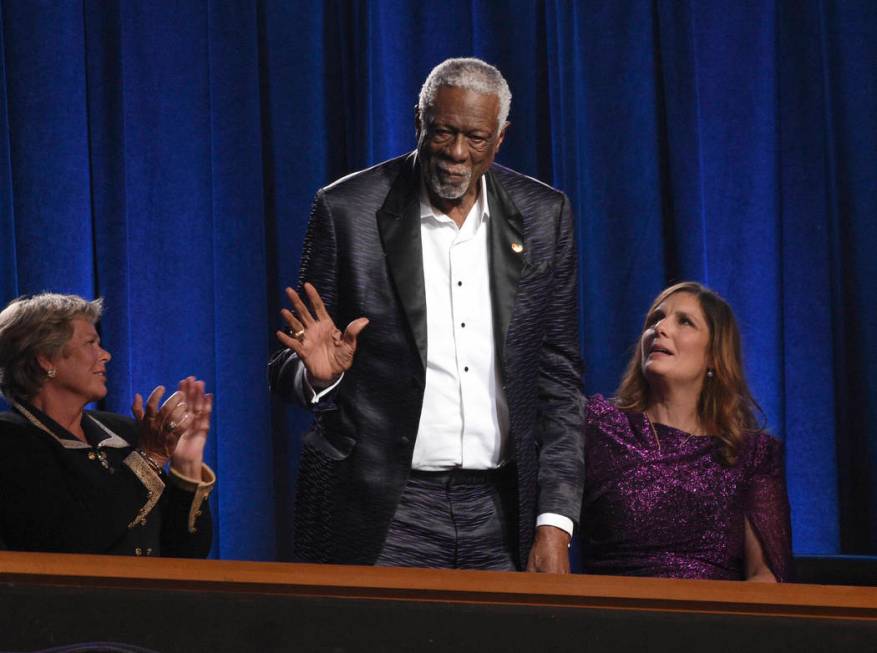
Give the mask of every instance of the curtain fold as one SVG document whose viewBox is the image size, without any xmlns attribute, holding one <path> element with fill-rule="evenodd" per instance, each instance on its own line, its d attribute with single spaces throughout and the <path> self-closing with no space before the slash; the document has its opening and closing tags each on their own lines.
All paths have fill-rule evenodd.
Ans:
<svg viewBox="0 0 877 653">
<path fill-rule="evenodd" d="M 0 187 L 3 191 L 0 195 L 0 255 L 0 292 L 5 299 L 17 295 L 19 283 L 17 271 L 14 202 L 12 190 L 12 168 L 9 117 L 7 95 L 7 77 L 5 33 L 5 21 L 2 3 L 0 6 Z"/>
<path fill-rule="evenodd" d="M 1 194 L 12 202 L 16 272 L 19 286 L 27 291 L 49 289 L 90 295 L 94 293 L 94 257 L 90 202 L 90 178 L 85 77 L 83 19 L 81 6 L 73 3 L 43 3 L 36 12 L 26 3 L 3 3 L 5 78 L 4 98 L 8 113 L 11 178 L 10 188 Z"/>
<path fill-rule="evenodd" d="M 414 104 L 429 69 L 448 56 L 481 56 L 501 68 L 512 88 L 511 124 L 498 161 L 565 190 L 574 208 L 581 267 L 580 303 L 587 392 L 613 393 L 651 299 L 667 284 L 687 278 L 703 281 L 730 299 L 741 325 L 748 376 L 770 430 L 785 441 L 796 553 L 877 553 L 877 341 L 877 287 L 877 6 L 869 2 L 756 0 L 744 3 L 643 0 L 600 2 L 452 0 L 448 2 L 357 1 L 51 2 L 0 1 L 0 301 L 45 289 L 106 298 L 101 334 L 111 353 L 109 409 L 127 413 L 133 396 L 191 373 L 205 379 L 217 398 L 207 461 L 219 472 L 214 555 L 227 558 L 286 559 L 291 554 L 293 502 L 299 439 L 310 417 L 268 397 L 264 364 L 274 347 L 285 285 L 295 285 L 304 230 L 315 190 L 343 175 L 414 148 Z"/>
</svg>

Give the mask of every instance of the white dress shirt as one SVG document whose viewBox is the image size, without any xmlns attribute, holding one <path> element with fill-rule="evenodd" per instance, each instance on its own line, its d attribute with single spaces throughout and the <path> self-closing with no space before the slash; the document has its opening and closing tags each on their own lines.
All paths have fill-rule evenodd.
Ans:
<svg viewBox="0 0 877 653">
<path fill-rule="evenodd" d="M 430 204 L 425 188 L 421 188 L 421 235 L 427 322 L 427 364 L 423 404 L 413 456 L 412 468 L 426 471 L 439 471 L 457 467 L 469 469 L 493 469 L 502 464 L 509 423 L 508 410 L 498 374 L 494 338 L 487 242 L 489 211 L 486 200 L 486 182 L 482 176 L 479 196 L 461 227 Z"/>
</svg>

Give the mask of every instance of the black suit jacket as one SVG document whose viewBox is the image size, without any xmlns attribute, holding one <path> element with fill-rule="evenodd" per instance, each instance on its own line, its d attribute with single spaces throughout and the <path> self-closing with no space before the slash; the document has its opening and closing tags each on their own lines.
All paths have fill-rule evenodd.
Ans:
<svg viewBox="0 0 877 653">
<path fill-rule="evenodd" d="M 422 405 L 428 342 L 418 196 L 420 173 L 414 152 L 344 178 L 316 193 L 302 259 L 300 282 L 309 281 L 316 287 L 340 329 L 362 315 L 371 321 L 360 337 L 353 365 L 335 391 L 315 405 L 315 425 L 304 437 L 296 502 L 296 555 L 303 560 L 371 564 L 377 558 L 409 473 Z M 577 259 L 571 212 L 566 195 L 535 180 L 494 164 L 486 174 L 490 212 L 488 239 L 496 348 L 510 415 L 509 444 L 518 474 L 518 564 L 527 560 L 538 512 L 554 512 L 578 520 L 583 482 L 583 418 L 577 310 Z M 278 352 L 268 367 L 272 390 L 294 400 L 293 380 L 300 363 L 290 350 Z"/>
</svg>

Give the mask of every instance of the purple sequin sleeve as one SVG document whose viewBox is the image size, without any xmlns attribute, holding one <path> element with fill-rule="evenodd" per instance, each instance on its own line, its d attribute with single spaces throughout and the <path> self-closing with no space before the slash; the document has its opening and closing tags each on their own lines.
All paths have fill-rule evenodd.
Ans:
<svg viewBox="0 0 877 653">
<path fill-rule="evenodd" d="M 762 433 L 752 436 L 753 451 L 751 461 L 752 474 L 745 500 L 745 513 L 762 547 L 765 560 L 778 582 L 787 582 L 792 580 L 793 571 L 791 545 L 790 511 L 785 482 L 783 443 Z"/>
</svg>

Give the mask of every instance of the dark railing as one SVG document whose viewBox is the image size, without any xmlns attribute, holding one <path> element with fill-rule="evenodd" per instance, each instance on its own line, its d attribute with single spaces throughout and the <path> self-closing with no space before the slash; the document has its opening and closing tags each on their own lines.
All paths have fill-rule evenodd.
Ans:
<svg viewBox="0 0 877 653">
<path fill-rule="evenodd" d="M 877 588 L 807 584 L 772 585 L 726 581 L 694 581 L 593 576 L 555 576 L 534 574 L 220 561 L 200 561 L 0 552 L 0 651 L 102 651 L 147 649 L 158 652 L 327 651 L 576 651 L 746 651 L 877 650 Z M 113 642 L 117 648 L 73 648 L 85 642 Z M 809 559 L 801 569 L 810 574 L 824 561 Z"/>
</svg>

